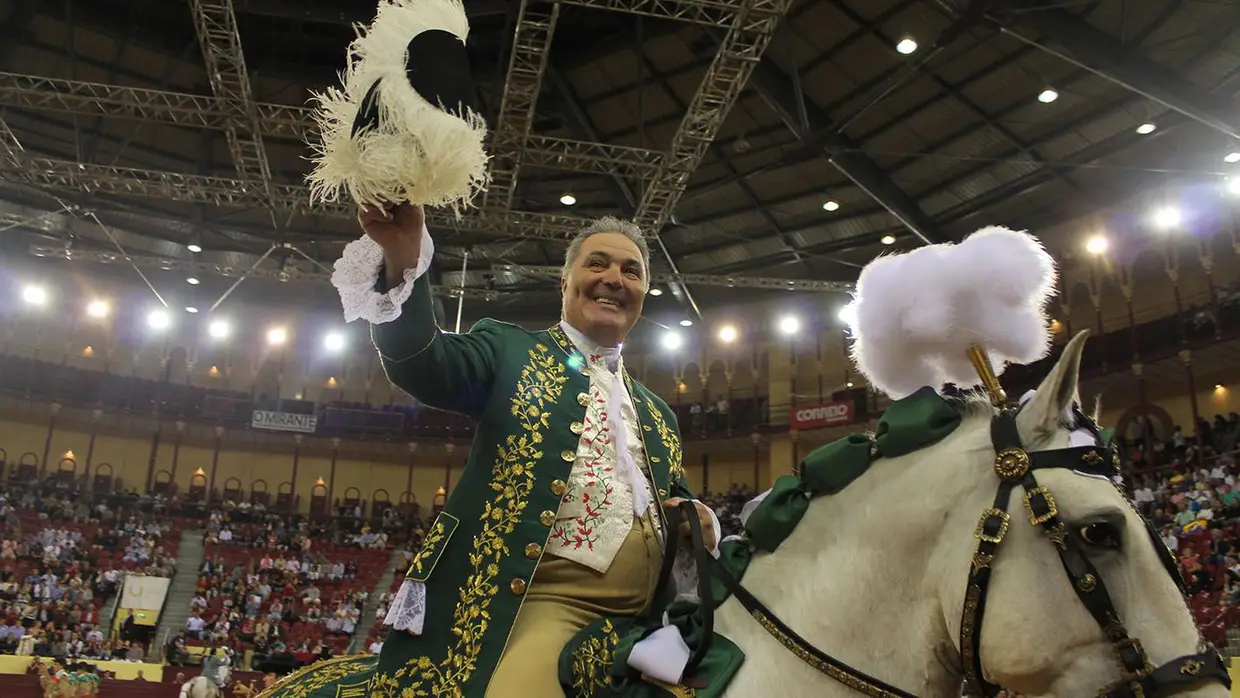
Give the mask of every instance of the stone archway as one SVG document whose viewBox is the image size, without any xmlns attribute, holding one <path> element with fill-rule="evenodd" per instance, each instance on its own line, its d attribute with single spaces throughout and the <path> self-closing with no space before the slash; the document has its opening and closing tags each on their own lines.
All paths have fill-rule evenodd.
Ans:
<svg viewBox="0 0 1240 698">
<path fill-rule="evenodd" d="M 1132 422 L 1143 415 L 1148 417 L 1154 432 L 1151 436 L 1163 440 L 1170 439 L 1174 426 L 1174 421 L 1169 413 L 1160 406 L 1153 404 L 1148 404 L 1144 406 L 1138 404 L 1130 408 L 1121 415 L 1115 426 L 1116 434 L 1126 438 Z"/>
</svg>

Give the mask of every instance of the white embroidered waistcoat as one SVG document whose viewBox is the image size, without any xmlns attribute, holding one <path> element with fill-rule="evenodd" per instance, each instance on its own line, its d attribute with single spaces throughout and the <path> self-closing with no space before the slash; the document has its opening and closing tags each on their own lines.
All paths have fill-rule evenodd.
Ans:
<svg viewBox="0 0 1240 698">
<path fill-rule="evenodd" d="M 623 366 L 617 350 L 601 350 L 590 347 L 582 335 L 565 322 L 562 327 L 582 354 L 590 381 L 590 399 L 581 426 L 581 434 L 572 471 L 545 552 L 583 565 L 602 573 L 607 571 L 632 527 L 635 516 L 648 514 L 657 503 L 649 484 L 646 455 L 635 409 L 623 379 Z M 618 405 L 621 417 L 616 421 L 611 413 Z M 650 518 L 658 528 L 660 519 L 657 513 Z M 614 363 L 614 371 L 608 366 L 609 360 Z M 621 447 L 628 457 L 621 457 Z"/>
</svg>

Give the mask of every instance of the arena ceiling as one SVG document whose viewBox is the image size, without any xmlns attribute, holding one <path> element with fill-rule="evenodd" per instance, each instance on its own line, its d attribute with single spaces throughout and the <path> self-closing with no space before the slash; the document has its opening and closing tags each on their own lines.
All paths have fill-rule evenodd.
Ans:
<svg viewBox="0 0 1240 698">
<path fill-rule="evenodd" d="M 657 314 L 691 318 L 712 307 L 763 294 L 836 295 L 853 281 L 862 265 L 884 251 L 956 239 L 988 223 L 1042 230 L 1155 189 L 1221 181 L 1240 142 L 1233 97 L 1240 88 L 1240 5 L 1223 1 L 851 0 L 464 0 L 473 25 L 468 50 L 491 131 L 494 182 L 477 209 L 458 221 L 439 213 L 432 228 L 440 248 L 434 273 L 442 297 L 464 294 L 471 315 L 485 312 L 509 319 L 553 316 L 563 244 L 584 218 L 611 213 L 634 218 L 650 232 L 660 296 L 651 301 Z M 202 277 L 203 289 L 222 292 L 243 276 L 239 298 L 283 281 L 317 284 L 321 300 L 330 263 L 358 232 L 349 206 L 310 206 L 305 188 L 310 93 L 336 82 L 355 23 L 370 20 L 369 3 L 352 0 L 5 0 L 0 8 L 0 100 L 4 129 L 1 247 L 9 260 L 42 257 L 134 275 L 134 265 L 158 285 Z M 1075 241 L 1050 238 L 1051 248 L 1067 249 Z"/>
</svg>

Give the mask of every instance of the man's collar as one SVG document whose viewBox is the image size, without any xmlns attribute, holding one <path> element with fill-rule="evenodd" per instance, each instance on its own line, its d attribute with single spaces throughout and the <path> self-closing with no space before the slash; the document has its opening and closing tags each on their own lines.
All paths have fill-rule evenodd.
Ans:
<svg viewBox="0 0 1240 698">
<path fill-rule="evenodd" d="M 559 326 L 576 348 L 586 359 L 589 364 L 603 367 L 610 371 L 617 371 L 621 365 L 621 358 L 622 344 L 614 347 L 601 347 L 594 343 L 582 332 L 576 329 L 565 320 L 561 320 Z"/>
</svg>

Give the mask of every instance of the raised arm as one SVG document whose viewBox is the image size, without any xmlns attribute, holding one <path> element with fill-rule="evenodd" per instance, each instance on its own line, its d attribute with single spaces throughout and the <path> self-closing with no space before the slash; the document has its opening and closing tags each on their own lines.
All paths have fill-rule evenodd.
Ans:
<svg viewBox="0 0 1240 698">
<path fill-rule="evenodd" d="M 426 274 L 434 251 L 421 207 L 402 205 L 383 210 L 365 208 L 358 217 L 366 236 L 349 244 L 335 266 L 333 281 L 340 293 L 346 321 L 365 319 L 371 323 L 372 338 L 389 381 L 425 405 L 477 417 L 484 409 L 491 389 L 502 342 L 500 325 L 484 321 L 464 335 L 443 333 L 435 321 L 430 284 Z"/>
</svg>

